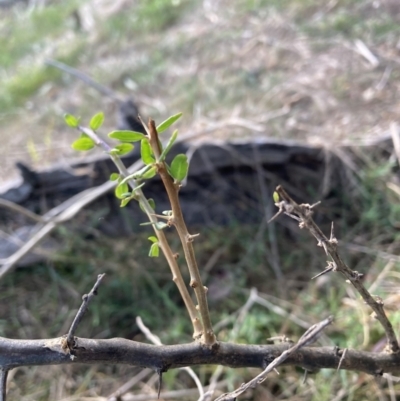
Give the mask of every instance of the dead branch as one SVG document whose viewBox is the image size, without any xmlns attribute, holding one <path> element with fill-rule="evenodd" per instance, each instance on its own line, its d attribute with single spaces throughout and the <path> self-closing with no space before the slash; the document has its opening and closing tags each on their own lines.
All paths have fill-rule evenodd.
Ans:
<svg viewBox="0 0 400 401">
<path fill-rule="evenodd" d="M 141 343 L 121 338 L 103 339 L 90 339 L 75 337 L 75 345 L 73 358 L 65 347 L 65 337 L 37 340 L 19 340 L 0 337 L 0 365 L 5 371 L 20 366 L 38 366 L 76 364 L 99 364 L 103 363 L 116 364 L 127 364 L 132 366 L 145 367 L 164 372 L 168 370 L 186 366 L 209 365 L 221 365 L 232 368 L 251 367 L 263 369 L 292 345 L 287 343 L 272 345 L 249 345 L 219 342 L 211 349 L 196 342 L 184 344 L 159 346 Z M 340 369 L 356 371 L 380 376 L 384 373 L 400 374 L 400 354 L 377 353 L 347 349 L 345 357 L 342 359 L 342 350 L 335 347 L 304 347 L 291 354 L 282 364 L 301 367 L 311 372 L 324 368 L 335 369 L 341 364 Z"/>
<path fill-rule="evenodd" d="M 398 353 L 399 347 L 392 325 L 385 314 L 384 307 L 382 300 L 374 298 L 368 291 L 361 282 L 362 274 L 349 268 L 342 259 L 338 251 L 338 242 L 334 235 L 333 228 L 329 239 L 325 236 L 312 217 L 314 205 L 304 204 L 298 205 L 281 186 L 277 186 L 276 191 L 282 201 L 276 204 L 285 214 L 299 222 L 299 227 L 308 229 L 313 236 L 317 239 L 318 245 L 324 248 L 326 254 L 331 256 L 332 260 L 328 262 L 328 268 L 323 272 L 337 271 L 341 273 L 355 288 L 364 300 L 371 308 L 374 312 L 377 319 L 381 324 L 384 329 L 387 339 L 387 351 L 391 353 Z"/>
</svg>

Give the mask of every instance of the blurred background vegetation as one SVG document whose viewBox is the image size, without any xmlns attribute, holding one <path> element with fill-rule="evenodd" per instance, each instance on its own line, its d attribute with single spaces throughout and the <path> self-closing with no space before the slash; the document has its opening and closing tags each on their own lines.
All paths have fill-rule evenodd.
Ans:
<svg viewBox="0 0 400 401">
<path fill-rule="evenodd" d="M 107 117 L 104 133 L 115 128 L 116 102 L 103 96 L 80 81 L 45 64 L 47 58 L 57 59 L 82 71 L 117 92 L 136 99 L 143 115 L 160 121 L 180 110 L 185 114 L 179 128 L 182 133 L 211 132 L 197 137 L 196 142 L 246 140 L 251 141 L 271 137 L 321 146 L 340 156 L 357 182 L 357 197 L 345 200 L 353 207 L 357 201 L 358 215 L 347 216 L 342 209 L 336 221 L 345 258 L 352 268 L 365 273 L 365 284 L 383 298 L 396 331 L 400 330 L 399 302 L 399 201 L 398 162 L 396 155 L 363 146 L 367 139 L 390 136 L 390 127 L 400 115 L 400 3 L 396 0 L 202 0 L 129 0 L 16 1 L 0 8 L 0 59 L 1 181 L 16 177 L 15 162 L 22 160 L 37 170 L 56 162 L 67 165 L 79 157 L 70 147 L 77 134 L 64 125 L 62 115 L 67 112 L 87 118 L 102 109 Z M 147 235 L 138 234 L 124 239 L 107 238 L 93 228 L 95 241 L 79 235 L 79 219 L 70 226 L 57 229 L 64 248 L 50 262 L 12 272 L 0 282 L 0 335 L 15 338 L 44 338 L 65 334 L 80 303 L 81 295 L 89 291 L 98 272 L 108 274 L 77 335 L 104 338 L 116 336 L 145 341 L 134 321 L 139 314 L 147 326 L 167 344 L 192 341 L 189 322 L 163 258 L 149 260 Z M 312 324 L 332 313 L 337 318 L 320 343 L 371 350 L 381 350 L 383 333 L 353 291 L 334 275 L 324 280 L 309 280 L 327 265 L 322 254 L 308 234 L 286 224 L 276 224 L 275 238 L 266 228 L 238 225 L 215 228 L 198 228 L 201 235 L 195 246 L 207 285 L 215 290 L 211 296 L 212 321 L 218 323 L 218 339 L 228 341 L 232 335 L 232 325 L 254 286 L 264 301 L 250 308 L 237 334 L 236 342 L 263 343 L 270 337 L 284 334 L 295 340 L 304 330 L 300 322 Z M 27 400 L 106 400 L 108 395 L 139 371 L 135 368 L 107 366 L 66 366 L 47 368 L 17 368 L 10 373 L 9 399 Z M 243 399 L 266 400 L 394 400 L 400 397 L 400 385 L 352 372 L 321 371 L 302 381 L 303 371 L 285 368 Z M 223 370 L 221 377 L 229 391 L 256 374 L 253 369 Z M 163 390 L 186 389 L 194 386 L 181 371 L 165 373 Z M 156 398 L 154 377 L 134 387 L 124 400 L 139 392 Z M 270 259 L 278 259 L 284 282 L 277 282 Z M 196 369 L 205 384 L 215 367 L 200 367 Z M 171 231 L 171 241 L 177 249 L 177 240 Z M 195 394 L 182 399 L 198 399 Z M 307 203 L 319 199 L 300 199 Z M 221 287 L 230 291 L 217 293 Z"/>
</svg>

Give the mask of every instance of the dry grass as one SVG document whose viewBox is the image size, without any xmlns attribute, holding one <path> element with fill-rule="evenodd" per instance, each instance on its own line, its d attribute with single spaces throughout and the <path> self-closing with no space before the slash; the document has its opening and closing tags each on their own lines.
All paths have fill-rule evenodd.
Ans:
<svg viewBox="0 0 400 401">
<path fill-rule="evenodd" d="M 14 160 L 30 161 L 35 167 L 75 157 L 69 146 L 74 136 L 63 124 L 61 117 L 66 110 L 86 117 L 101 109 L 109 116 L 106 128 L 111 129 L 116 125 L 113 118 L 114 104 L 80 82 L 64 74 L 56 73 L 43 65 L 45 57 L 62 58 L 106 85 L 135 98 L 142 106 L 142 114 L 160 119 L 178 110 L 186 114 L 180 130 L 186 133 L 216 127 L 204 140 L 232 140 L 243 137 L 258 136 L 296 139 L 333 147 L 342 141 L 384 133 L 399 114 L 398 92 L 400 71 L 398 50 L 399 14 L 395 1 L 331 1 L 323 5 L 315 1 L 290 0 L 285 2 L 240 0 L 233 5 L 227 1 L 210 2 L 190 1 L 151 1 L 146 9 L 143 3 L 89 1 L 66 14 L 62 32 L 49 30 L 45 37 L 35 43 L 41 49 L 29 49 L 2 73 L 2 80 L 8 96 L 7 110 L 2 116 L 3 161 L 1 171 L 3 178 L 12 174 Z M 5 21 L 19 25 L 40 11 L 21 9 L 22 17 L 9 11 Z M 22 89 L 32 78 L 33 73 L 41 77 L 26 95 Z M 73 18 L 76 13 L 81 16 L 81 28 L 77 28 Z M 171 9 L 169 18 L 165 17 L 165 9 Z M 3 21 L 3 31 L 7 30 L 7 23 Z M 150 13 L 151 6 L 159 11 Z"/>
</svg>

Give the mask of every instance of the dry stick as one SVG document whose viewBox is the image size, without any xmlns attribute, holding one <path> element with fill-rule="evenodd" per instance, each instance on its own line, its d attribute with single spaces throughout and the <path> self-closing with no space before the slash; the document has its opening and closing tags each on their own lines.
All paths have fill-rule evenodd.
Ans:
<svg viewBox="0 0 400 401">
<path fill-rule="evenodd" d="M 193 246 L 193 240 L 196 235 L 190 235 L 187 229 L 180 205 L 178 194 L 180 186 L 179 184 L 175 184 L 167 169 L 165 162 L 160 160 L 161 153 L 160 144 L 156 127 L 154 121 L 150 119 L 148 125 L 150 144 L 156 160 L 158 172 L 166 189 L 168 197 L 170 201 L 172 212 L 170 222 L 175 226 L 183 248 L 185 257 L 190 275 L 190 285 L 194 290 L 197 300 L 203 326 L 203 340 L 206 345 L 212 345 L 216 343 L 216 338 L 213 331 L 208 306 L 206 293 L 207 289 L 203 286 L 197 263 Z"/>
<path fill-rule="evenodd" d="M 158 221 L 153 209 L 140 188 L 137 189 L 137 184 L 136 180 L 132 178 L 127 182 L 135 192 L 137 199 L 142 206 L 150 222 L 152 223 L 155 234 L 158 239 L 159 245 L 165 256 L 170 267 L 173 276 L 173 280 L 177 286 L 187 309 L 193 326 L 194 331 L 193 338 L 197 339 L 201 337 L 202 331 L 202 327 L 198 315 L 198 313 L 185 284 L 174 254 L 173 253 L 170 247 L 163 231 L 157 229 L 155 225 Z M 125 178 L 129 176 L 129 173 L 122 161 L 117 155 L 110 153 L 111 147 L 105 142 L 99 138 L 93 130 L 83 127 L 78 127 L 79 130 L 89 136 L 94 141 L 97 146 L 101 147 L 104 151 L 108 153 L 111 159 L 116 166 L 120 174 Z"/>
<path fill-rule="evenodd" d="M 0 401 L 6 401 L 6 388 L 8 372 L 9 370 L 0 367 Z"/>
<path fill-rule="evenodd" d="M 94 296 L 97 295 L 97 290 L 101 282 L 105 275 L 104 273 L 98 275 L 97 280 L 89 294 L 84 294 L 82 298 L 82 303 L 74 319 L 67 336 L 67 344 L 69 349 L 72 350 L 75 344 L 74 337 L 75 332 L 87 309 L 89 304 Z"/>
<path fill-rule="evenodd" d="M 265 369 L 265 370 L 258 375 L 247 383 L 243 384 L 236 390 L 228 394 L 224 394 L 216 399 L 215 401 L 228 401 L 236 400 L 237 397 L 245 392 L 248 388 L 253 388 L 260 384 L 265 380 L 268 373 L 269 373 L 286 360 L 290 355 L 294 353 L 302 347 L 309 345 L 318 339 L 319 336 L 323 329 L 333 322 L 333 317 L 331 316 L 322 321 L 310 327 L 302 336 L 296 344 L 285 351 L 278 357 L 273 360 Z"/>
<path fill-rule="evenodd" d="M 1 199 L 0 197 L 0 206 L 2 206 L 9 209 L 19 213 L 37 222 L 41 223 L 45 223 L 46 219 L 41 216 L 36 214 L 25 208 L 13 202 L 6 199 Z"/>
<path fill-rule="evenodd" d="M 383 301 L 375 300 L 373 296 L 368 292 L 361 282 L 362 275 L 356 271 L 350 269 L 341 258 L 338 252 L 338 242 L 333 233 L 333 228 L 329 239 L 324 235 L 312 218 L 313 210 L 313 205 L 305 204 L 298 205 L 287 193 L 282 186 L 277 186 L 276 191 L 282 201 L 276 204 L 284 213 L 298 221 L 300 228 L 307 228 L 310 232 L 318 241 L 318 245 L 323 247 L 327 255 L 330 255 L 333 261 L 328 262 L 328 269 L 331 265 L 334 268 L 326 270 L 338 271 L 345 276 L 375 313 L 375 316 L 381 324 L 385 332 L 387 339 L 387 351 L 391 353 L 395 353 L 399 351 L 399 346 L 392 325 L 385 314 Z"/>
</svg>

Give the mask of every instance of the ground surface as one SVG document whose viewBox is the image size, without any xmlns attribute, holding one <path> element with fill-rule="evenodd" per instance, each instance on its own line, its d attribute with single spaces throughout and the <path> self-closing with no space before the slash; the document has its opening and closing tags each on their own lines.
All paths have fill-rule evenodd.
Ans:
<svg viewBox="0 0 400 401">
<path fill-rule="evenodd" d="M 341 142 L 383 134 L 399 114 L 400 38 L 400 4 L 395 0 L 336 0 L 327 2 L 291 0 L 281 2 L 270 0 L 209 1 L 181 0 L 175 1 L 157 0 L 142 2 L 96 0 L 83 2 L 50 2 L 44 6 L 25 7 L 22 2 L 11 8 L 2 9 L 0 26 L 2 54 L 0 58 L 1 153 L 2 162 L 0 172 L 3 179 L 13 173 L 15 160 L 22 160 L 37 167 L 57 161 L 68 161 L 76 155 L 69 146 L 76 134 L 63 125 L 62 116 L 66 111 L 78 114 L 85 120 L 100 109 L 107 114 L 106 130 L 115 128 L 115 103 L 76 79 L 45 65 L 46 58 L 62 60 L 123 95 L 132 96 L 141 105 L 141 115 L 159 120 L 178 111 L 184 111 L 184 118 L 180 125 L 181 133 L 203 133 L 200 140 L 231 139 L 254 136 L 288 138 L 334 147 Z"/>
</svg>

